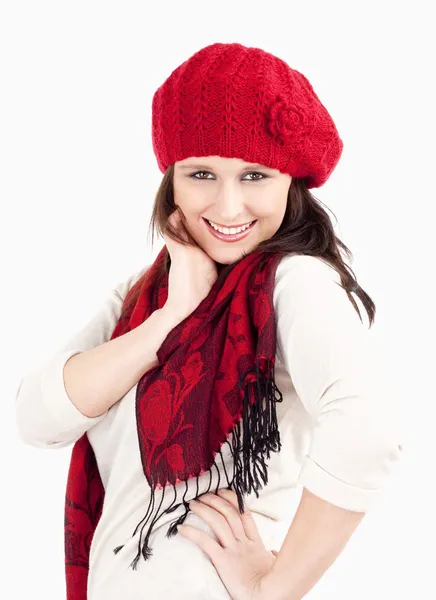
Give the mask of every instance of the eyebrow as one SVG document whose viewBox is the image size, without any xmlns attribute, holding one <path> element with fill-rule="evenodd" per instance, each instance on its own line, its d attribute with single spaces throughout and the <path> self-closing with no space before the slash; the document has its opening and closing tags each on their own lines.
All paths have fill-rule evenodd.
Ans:
<svg viewBox="0 0 436 600">
<path fill-rule="evenodd" d="M 187 169 L 202 169 L 213 170 L 213 168 L 203 164 L 190 164 L 188 165 L 180 165 L 179 168 L 184 170 Z M 250 169 L 259 168 L 264 169 L 275 170 L 275 169 L 259 164 L 251 164 L 249 165 L 245 165 L 241 168 L 244 169 Z"/>
</svg>

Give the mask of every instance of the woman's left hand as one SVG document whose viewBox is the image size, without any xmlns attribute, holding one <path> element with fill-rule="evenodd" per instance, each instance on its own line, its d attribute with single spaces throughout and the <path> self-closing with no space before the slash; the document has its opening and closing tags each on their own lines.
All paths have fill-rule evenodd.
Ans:
<svg viewBox="0 0 436 600">
<path fill-rule="evenodd" d="M 245 512 L 241 515 L 239 511 L 236 492 L 229 489 L 219 489 L 217 495 L 213 493 L 207 493 L 199 497 L 197 502 L 190 502 L 189 506 L 192 511 L 210 525 L 217 538 L 219 543 L 203 531 L 189 525 L 180 525 L 176 528 L 180 534 L 198 545 L 210 559 L 233 600 L 265 600 L 266 596 L 262 586 L 273 565 L 277 553 L 272 554 L 264 546 L 251 512 L 246 508 Z"/>
</svg>

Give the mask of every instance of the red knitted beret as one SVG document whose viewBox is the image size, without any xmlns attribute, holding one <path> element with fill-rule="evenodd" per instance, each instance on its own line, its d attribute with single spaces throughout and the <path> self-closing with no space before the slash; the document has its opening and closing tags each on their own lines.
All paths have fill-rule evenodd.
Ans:
<svg viewBox="0 0 436 600">
<path fill-rule="evenodd" d="M 279 58 L 259 48 L 245 46 L 238 43 L 214 43 L 199 50 L 174 70 L 154 94 L 152 104 L 152 142 L 159 169 L 164 173 L 169 165 L 189 157 L 214 156 L 237 158 L 271 167 L 297 178 L 303 178 L 308 188 L 319 187 L 325 183 L 336 166 L 342 153 L 343 144 L 332 118 L 314 91 L 306 77 Z"/>
</svg>

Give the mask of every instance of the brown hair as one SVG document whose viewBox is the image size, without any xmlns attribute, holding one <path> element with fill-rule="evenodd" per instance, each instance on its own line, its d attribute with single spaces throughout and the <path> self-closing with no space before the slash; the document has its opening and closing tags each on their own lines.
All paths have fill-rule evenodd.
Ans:
<svg viewBox="0 0 436 600">
<path fill-rule="evenodd" d="M 288 191 L 286 212 L 280 227 L 272 237 L 259 243 L 255 248 L 256 252 L 289 254 L 294 252 L 319 257 L 329 264 L 339 273 L 342 286 L 362 321 L 358 306 L 351 294 L 353 292 L 358 296 L 367 312 L 370 328 L 374 321 L 376 307 L 370 296 L 358 285 L 353 271 L 345 262 L 340 252 L 344 251 L 349 262 L 354 257 L 348 248 L 336 235 L 331 221 L 321 202 L 307 189 L 303 179 L 293 178 Z M 164 175 L 156 194 L 150 224 L 153 245 L 155 229 L 160 235 L 165 234 L 183 244 L 196 245 L 195 241 L 187 231 L 189 242 L 184 241 L 167 221 L 176 208 L 174 201 L 173 184 L 174 165 L 170 165 Z M 164 263 L 161 275 L 168 274 L 171 260 L 169 255 Z M 141 279 L 134 289 L 139 291 Z M 223 265 L 217 264 L 218 274 Z"/>
</svg>

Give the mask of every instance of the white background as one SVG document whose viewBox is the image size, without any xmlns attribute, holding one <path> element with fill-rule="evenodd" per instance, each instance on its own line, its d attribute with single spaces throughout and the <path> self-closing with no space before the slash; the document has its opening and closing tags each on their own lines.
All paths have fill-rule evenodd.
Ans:
<svg viewBox="0 0 436 600">
<path fill-rule="evenodd" d="M 327 184 L 312 191 L 338 218 L 337 233 L 354 254 L 353 268 L 359 282 L 377 304 L 374 332 L 386 356 L 386 376 L 405 426 L 403 460 L 387 485 L 383 502 L 367 515 L 338 559 L 308 595 L 311 600 L 422 599 L 435 598 L 435 495 L 434 276 L 435 70 L 431 2 L 284 2 L 147 2 L 3 0 L 0 14 L 1 326 L 3 431 L 1 437 L 1 597 L 16 600 L 35 596 L 55 600 L 65 597 L 63 531 L 64 495 L 71 448 L 43 451 L 21 443 L 14 424 L 14 395 L 23 374 L 50 356 L 91 318 L 111 287 L 155 258 L 164 241 L 157 237 L 153 249 L 147 236 L 152 203 L 162 176 L 151 147 L 151 102 L 153 93 L 174 68 L 200 48 L 214 42 L 238 42 L 266 49 L 306 75 L 333 117 L 344 143 L 344 154 Z"/>
</svg>

